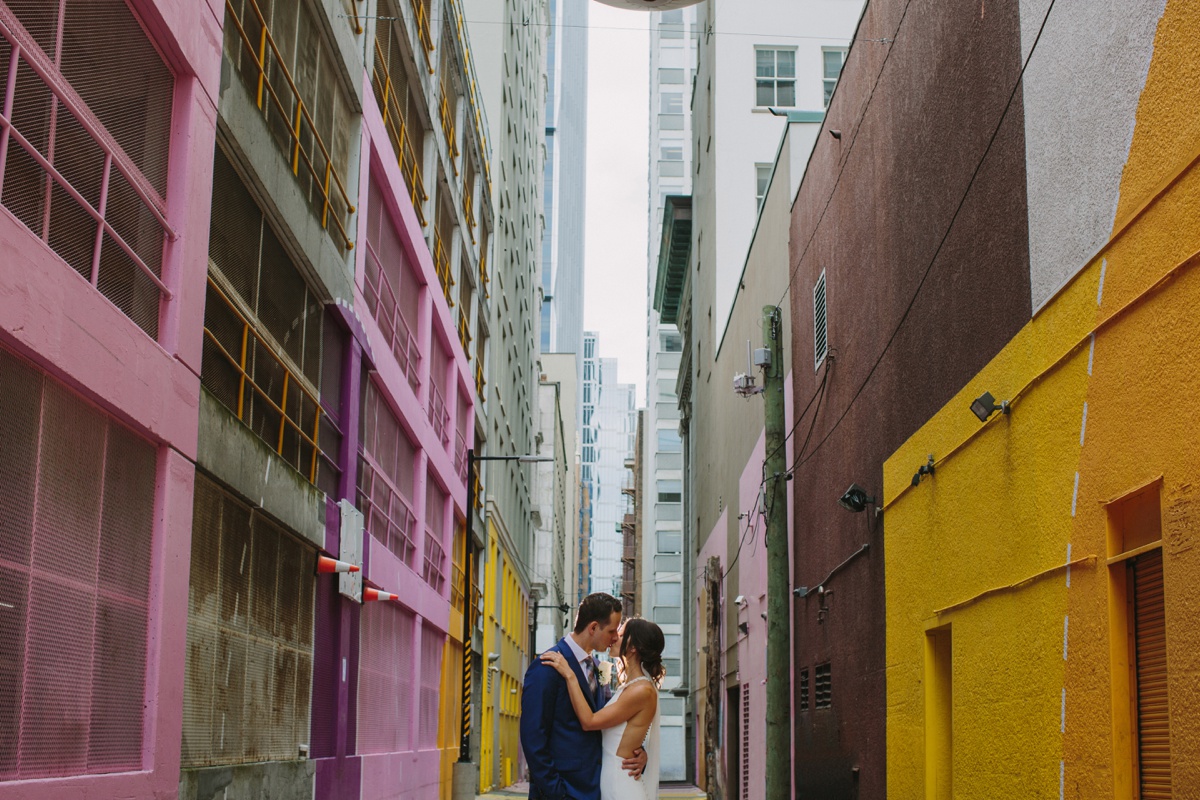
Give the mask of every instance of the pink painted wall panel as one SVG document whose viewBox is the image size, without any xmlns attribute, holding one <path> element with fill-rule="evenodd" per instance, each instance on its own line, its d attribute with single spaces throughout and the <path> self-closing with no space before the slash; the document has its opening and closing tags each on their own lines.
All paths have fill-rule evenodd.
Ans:
<svg viewBox="0 0 1200 800">
<path fill-rule="evenodd" d="M 362 757 L 362 797 L 374 800 L 436 800 L 439 796 L 440 764 L 440 751 L 434 751 L 368 756 Z"/>
</svg>

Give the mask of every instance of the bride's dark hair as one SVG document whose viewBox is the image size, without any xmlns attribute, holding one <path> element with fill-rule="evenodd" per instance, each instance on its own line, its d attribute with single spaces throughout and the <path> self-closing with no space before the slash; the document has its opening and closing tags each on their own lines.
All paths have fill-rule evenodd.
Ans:
<svg viewBox="0 0 1200 800">
<path fill-rule="evenodd" d="M 662 662 L 662 653 L 665 642 L 661 628 L 651 621 L 638 617 L 632 617 L 625 622 L 619 652 L 622 657 L 631 646 L 637 652 L 644 672 L 657 683 L 665 676 L 665 669 Z"/>
</svg>

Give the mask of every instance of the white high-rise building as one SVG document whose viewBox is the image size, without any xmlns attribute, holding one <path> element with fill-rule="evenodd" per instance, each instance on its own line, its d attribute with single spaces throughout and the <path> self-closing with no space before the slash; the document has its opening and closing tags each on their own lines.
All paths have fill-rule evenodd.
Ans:
<svg viewBox="0 0 1200 800">
<path fill-rule="evenodd" d="M 547 85 L 545 126 L 546 156 L 543 198 L 545 209 L 545 232 L 542 243 L 540 352 L 581 353 L 583 326 L 587 105 L 589 0 L 549 0 L 550 27 L 547 48 Z"/>
<path fill-rule="evenodd" d="M 653 301 L 666 197 L 691 194 L 692 134 L 690 103 L 697 48 L 697 7 L 652 14 L 650 29 L 649 188 L 650 226 L 648 234 L 647 363 L 642 482 L 639 493 L 642 515 L 642 546 L 639 555 L 639 594 L 644 615 L 662 626 L 666 642 L 664 665 L 668 673 L 660 691 L 662 767 L 663 781 L 688 779 L 686 701 L 671 694 L 671 690 L 687 684 L 683 617 L 687 582 L 683 580 L 682 459 L 676 386 L 683 344 L 675 323 L 662 323 Z"/>
<path fill-rule="evenodd" d="M 589 485 L 591 494 L 589 556 L 589 592 L 606 592 L 619 597 L 622 591 L 623 571 L 622 558 L 623 544 L 622 524 L 626 514 L 632 513 L 630 499 L 622 490 L 626 482 L 626 461 L 633 457 L 636 432 L 636 386 L 617 383 L 617 360 L 597 357 L 597 338 L 594 332 L 585 332 L 582 394 L 581 481 Z"/>
</svg>

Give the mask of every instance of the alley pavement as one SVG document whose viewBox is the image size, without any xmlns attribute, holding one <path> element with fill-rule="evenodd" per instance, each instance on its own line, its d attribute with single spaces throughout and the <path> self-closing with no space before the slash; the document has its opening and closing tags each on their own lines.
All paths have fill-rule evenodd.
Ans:
<svg viewBox="0 0 1200 800">
<path fill-rule="evenodd" d="M 706 793 L 694 786 L 682 785 L 661 786 L 659 796 L 661 800 L 706 800 Z M 478 797 L 477 800 L 501 800 L 505 798 L 527 798 L 529 794 L 529 788 L 528 783 L 522 782 L 503 789 L 497 789 Z"/>
</svg>

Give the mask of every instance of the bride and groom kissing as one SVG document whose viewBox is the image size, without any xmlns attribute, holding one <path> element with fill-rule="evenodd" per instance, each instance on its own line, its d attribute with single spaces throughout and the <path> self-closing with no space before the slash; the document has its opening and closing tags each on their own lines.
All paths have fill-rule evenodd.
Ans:
<svg viewBox="0 0 1200 800">
<path fill-rule="evenodd" d="M 581 602 L 573 631 L 533 662 L 525 674 L 519 734 L 530 773 L 530 800 L 657 800 L 659 788 L 659 722 L 657 685 L 663 677 L 662 653 L 665 638 L 658 625 L 635 617 L 622 624 L 620 600 L 610 595 L 595 592 Z M 605 650 L 623 661 L 625 681 L 611 696 L 591 652 Z"/>
</svg>

